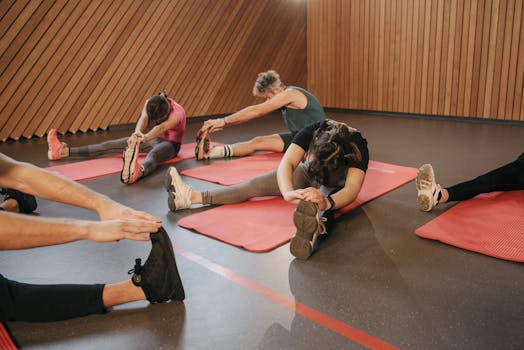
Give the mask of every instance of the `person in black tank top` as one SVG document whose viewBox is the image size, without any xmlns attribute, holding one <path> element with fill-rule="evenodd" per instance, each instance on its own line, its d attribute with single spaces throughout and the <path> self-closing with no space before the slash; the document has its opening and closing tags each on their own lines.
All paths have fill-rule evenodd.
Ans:
<svg viewBox="0 0 524 350">
<path fill-rule="evenodd" d="M 320 235 L 329 233 L 334 221 L 334 211 L 351 203 L 356 199 L 362 186 L 369 161 L 369 154 L 366 140 L 359 131 L 343 123 L 331 120 L 327 120 L 307 126 L 297 133 L 283 157 L 277 170 L 270 171 L 238 184 L 211 190 L 199 191 L 194 189 L 183 180 L 175 167 L 170 167 L 166 175 L 166 189 L 168 193 L 168 207 L 172 211 L 188 208 L 195 204 L 213 205 L 239 203 L 257 197 L 282 195 L 284 199 L 297 205 L 294 215 L 294 221 L 297 231 L 290 243 L 290 251 L 297 258 L 306 259 L 317 249 Z"/>
</svg>

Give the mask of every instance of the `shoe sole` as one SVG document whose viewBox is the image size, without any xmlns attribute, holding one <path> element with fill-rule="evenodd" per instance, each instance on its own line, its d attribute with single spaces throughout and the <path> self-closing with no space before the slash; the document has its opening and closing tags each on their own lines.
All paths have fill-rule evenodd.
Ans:
<svg viewBox="0 0 524 350">
<path fill-rule="evenodd" d="M 176 195 L 175 189 L 173 185 L 172 186 L 173 180 L 173 176 L 171 173 L 171 169 L 170 167 L 166 175 L 164 185 L 165 188 L 168 193 L 168 204 L 169 210 L 173 212 L 177 210 L 175 199 Z"/>
<path fill-rule="evenodd" d="M 419 192 L 420 192 L 421 185 L 420 183 L 423 179 L 423 181 L 435 183 L 434 174 L 431 165 L 425 164 L 420 167 L 417 174 L 416 185 Z M 433 207 L 432 203 L 433 199 L 431 194 L 423 193 L 419 193 L 417 196 L 417 200 L 418 208 L 423 211 L 430 211 Z M 431 192 L 430 188 L 428 192 Z"/>
<path fill-rule="evenodd" d="M 429 182 L 435 183 L 434 174 L 431 165 L 427 164 L 424 164 L 424 165 L 420 167 L 417 173 L 416 184 L 418 190 L 420 190 L 421 186 L 420 182 L 423 180 Z"/>
<path fill-rule="evenodd" d="M 314 235 L 318 230 L 318 222 L 316 217 L 317 213 L 317 206 L 311 202 L 300 201 L 298 204 L 293 215 L 293 219 L 296 229 L 296 233 L 290 242 L 290 251 L 292 255 L 299 259 L 303 259 L 304 260 L 310 257 L 312 253 L 312 246 L 311 241 Z"/>
<path fill-rule="evenodd" d="M 203 160 L 208 159 L 210 158 L 205 156 L 209 151 L 209 146 L 210 142 L 209 139 L 209 135 L 207 131 L 203 131 L 199 130 L 197 134 L 196 142 L 197 144 L 195 150 L 195 156 L 197 160 Z"/>
<path fill-rule="evenodd" d="M 420 210 L 428 212 L 429 211 L 432 209 L 432 205 L 431 204 L 432 202 L 432 198 L 426 194 L 419 194 L 417 197 L 417 201 L 418 207 Z"/>
<path fill-rule="evenodd" d="M 164 182 L 164 186 L 167 192 L 174 192 L 174 188 L 172 185 L 173 178 L 171 174 L 171 168 L 169 168 L 166 174 L 166 176 Z"/>
<path fill-rule="evenodd" d="M 168 204 L 169 210 L 173 212 L 177 210 L 176 206 L 175 197 L 175 193 L 173 192 L 169 192 L 168 195 Z"/>
<path fill-rule="evenodd" d="M 48 144 L 48 159 L 51 160 L 59 160 L 61 159 L 60 154 L 60 148 L 61 144 L 58 138 L 56 129 L 53 129 L 49 131 L 49 132 L 46 139 Z"/>
<path fill-rule="evenodd" d="M 173 270 L 174 276 L 177 283 L 177 287 L 169 297 L 170 300 L 177 300 L 181 301 L 185 299 L 185 292 L 183 286 L 177 266 L 172 243 L 167 233 L 163 227 L 161 227 L 158 232 L 150 234 L 152 235 L 158 235 L 158 241 L 161 245 L 163 247 L 163 251 L 167 253 L 169 260 L 174 263 L 171 267 Z"/>
<path fill-rule="evenodd" d="M 138 174 L 139 167 L 137 159 L 138 159 L 139 149 L 140 142 L 137 142 L 133 148 L 127 147 L 123 155 L 123 160 L 124 164 L 121 173 L 121 181 L 125 184 L 132 184 L 136 182 L 138 178 L 137 174 Z"/>
</svg>

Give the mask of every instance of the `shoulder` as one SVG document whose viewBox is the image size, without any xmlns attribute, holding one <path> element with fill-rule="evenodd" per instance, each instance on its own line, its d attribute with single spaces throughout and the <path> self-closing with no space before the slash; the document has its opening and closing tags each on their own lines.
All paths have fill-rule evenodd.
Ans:
<svg viewBox="0 0 524 350">
<path fill-rule="evenodd" d="M 293 143 L 297 144 L 305 150 L 307 151 L 315 132 L 320 128 L 323 122 L 316 122 L 307 126 L 302 129 L 295 135 L 293 139 Z"/>
</svg>

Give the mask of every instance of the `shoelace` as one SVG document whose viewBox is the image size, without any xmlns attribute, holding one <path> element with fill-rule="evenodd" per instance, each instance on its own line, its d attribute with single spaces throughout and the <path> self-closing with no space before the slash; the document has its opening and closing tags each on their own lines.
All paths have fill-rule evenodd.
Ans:
<svg viewBox="0 0 524 350">
<path fill-rule="evenodd" d="M 140 258 L 136 258 L 135 260 L 135 264 L 134 268 L 133 268 L 128 271 L 129 276 L 130 275 L 134 273 L 139 275 L 143 267 L 141 264 L 141 260 Z"/>
</svg>

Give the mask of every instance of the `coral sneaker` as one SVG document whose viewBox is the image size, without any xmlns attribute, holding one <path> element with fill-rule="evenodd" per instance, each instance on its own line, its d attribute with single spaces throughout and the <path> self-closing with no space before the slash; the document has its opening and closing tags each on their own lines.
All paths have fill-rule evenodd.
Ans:
<svg viewBox="0 0 524 350">
<path fill-rule="evenodd" d="M 48 149 L 48 159 L 51 160 L 60 160 L 60 159 L 68 156 L 68 147 L 66 143 L 59 141 L 57 131 L 56 129 L 51 129 L 48 133 L 47 137 Z"/>
<path fill-rule="evenodd" d="M 134 146 L 126 148 L 123 154 L 123 167 L 121 173 L 121 181 L 125 184 L 133 184 L 141 177 L 142 173 L 141 167 L 138 163 L 139 149 L 140 145 L 140 141 L 137 141 Z"/>
</svg>

